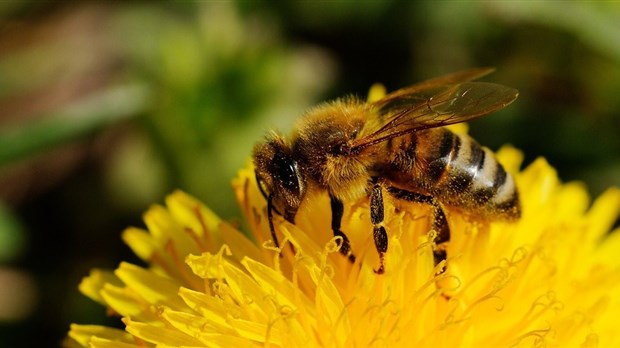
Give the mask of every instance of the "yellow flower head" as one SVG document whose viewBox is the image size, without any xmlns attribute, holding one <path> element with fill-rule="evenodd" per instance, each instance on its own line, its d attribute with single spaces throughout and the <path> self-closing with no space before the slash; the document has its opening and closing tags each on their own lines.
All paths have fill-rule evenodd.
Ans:
<svg viewBox="0 0 620 348">
<path fill-rule="evenodd" d="M 514 175 L 522 204 L 522 216 L 517 222 L 481 221 L 455 210 L 445 210 L 452 231 L 445 262 L 434 265 L 431 208 L 421 204 L 385 199 L 385 226 L 389 236 L 389 248 L 385 256 L 385 274 L 374 273 L 379 261 L 372 235 L 368 198 L 346 203 L 342 224 L 357 258 L 353 264 L 338 251 L 339 241 L 332 235 L 330 203 L 327 194 L 310 197 L 292 225 L 276 215 L 274 219 L 279 241 L 278 249 L 270 238 L 266 202 L 257 185 L 251 165 L 241 171 L 232 184 L 251 233 L 249 238 L 191 196 L 177 190 L 166 199 L 166 206 L 152 206 L 144 216 L 147 229 L 128 228 L 122 238 L 149 266 L 145 267 L 123 263 L 113 272 L 95 270 L 79 284 L 82 292 L 122 318 L 126 330 L 73 324 L 66 345 L 92 347 L 244 347 L 251 346 L 292 347 L 370 347 L 399 346 L 430 347 L 533 346 L 566 347 L 620 346 L 620 338 L 615 321 L 620 312 L 620 231 L 608 232 L 620 213 L 620 189 L 609 189 L 590 206 L 585 188 L 577 183 L 561 184 L 554 170 L 541 158 L 519 172 L 522 154 L 509 146 L 498 151 L 497 159 Z"/>
<path fill-rule="evenodd" d="M 96 326 L 71 325 L 71 344 L 94 347 L 179 346 L 193 347 L 268 346 L 489 346 L 613 346 L 620 343 L 615 320 L 620 311 L 620 237 L 618 231 L 607 234 L 620 210 L 620 189 L 609 189 L 588 209 L 588 196 L 580 184 L 560 184 L 553 169 L 541 158 L 521 172 L 516 172 L 521 156 L 515 149 L 503 148 L 496 156 L 515 175 L 523 203 L 523 217 L 515 223 L 473 221 L 457 212 L 447 211 L 453 235 L 448 247 L 447 272 L 436 275 L 429 233 L 429 210 L 423 205 L 386 201 L 386 225 L 390 237 L 384 275 L 374 273 L 378 260 L 372 239 L 367 200 L 347 205 L 342 223 L 358 256 L 354 265 L 339 253 L 329 225 L 329 197 L 316 197 L 298 214 L 296 226 L 275 218 L 280 237 L 280 251 L 269 239 L 266 204 L 254 181 L 252 167 L 241 170 L 233 185 L 255 241 L 251 241 L 229 223 L 223 221 L 201 203 L 183 192 L 175 192 L 166 199 L 166 207 L 154 206 L 144 216 L 148 231 L 130 227 L 122 236 L 128 245 L 149 264 L 146 268 L 123 262 L 113 273 L 95 270 L 80 285 L 80 290 L 122 318 L 126 331 Z"/>
</svg>

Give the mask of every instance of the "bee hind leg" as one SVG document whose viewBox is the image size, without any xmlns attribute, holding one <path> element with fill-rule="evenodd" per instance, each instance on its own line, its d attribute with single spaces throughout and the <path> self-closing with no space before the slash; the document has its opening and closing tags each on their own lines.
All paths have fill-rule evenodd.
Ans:
<svg viewBox="0 0 620 348">
<path fill-rule="evenodd" d="M 331 228 L 335 237 L 340 237 L 342 241 L 339 246 L 340 253 L 348 257 L 349 261 L 353 264 L 355 261 L 355 257 L 351 250 L 350 242 L 347 236 L 341 230 L 341 223 L 344 211 L 344 206 L 341 200 L 330 194 L 330 199 L 332 214 Z"/>
<path fill-rule="evenodd" d="M 446 244 L 450 239 L 450 231 L 445 214 L 439 202 L 431 196 L 423 195 L 416 192 L 413 192 L 390 186 L 389 185 L 388 191 L 394 198 L 407 201 L 427 204 L 431 205 L 433 212 L 433 228 L 436 233 L 433 242 L 434 242 L 433 253 L 435 266 L 436 266 L 447 258 L 446 249 Z M 440 271 L 443 272 L 445 268 Z"/>
<path fill-rule="evenodd" d="M 373 177 L 371 181 L 372 185 L 370 196 L 370 211 L 371 221 L 373 225 L 373 236 L 376 248 L 379 255 L 380 264 L 378 269 L 374 272 L 378 274 L 383 274 L 385 270 L 384 263 L 384 256 L 387 251 L 388 245 L 388 240 L 387 233 L 383 225 L 384 219 L 384 203 L 382 191 L 383 190 L 382 183 L 377 177 Z"/>
</svg>

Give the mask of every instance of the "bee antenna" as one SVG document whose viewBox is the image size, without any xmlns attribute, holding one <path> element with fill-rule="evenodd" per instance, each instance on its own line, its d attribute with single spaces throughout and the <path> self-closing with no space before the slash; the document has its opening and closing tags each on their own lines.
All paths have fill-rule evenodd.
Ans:
<svg viewBox="0 0 620 348">
<path fill-rule="evenodd" d="M 258 171 L 255 170 L 255 176 L 258 187 L 261 193 L 266 200 L 268 197 L 267 193 L 266 193 L 262 184 L 262 181 L 259 176 Z"/>
<path fill-rule="evenodd" d="M 257 184 L 259 190 L 263 196 L 268 202 L 268 209 L 271 209 L 277 213 L 278 215 L 282 215 L 272 204 L 271 202 L 272 198 L 272 194 L 267 194 L 262 183 L 263 183 L 263 181 L 259 176 L 258 171 L 255 170 L 255 176 Z M 271 208 L 269 208 L 270 203 L 271 204 Z M 271 220 L 270 223 L 271 225 Z"/>
</svg>

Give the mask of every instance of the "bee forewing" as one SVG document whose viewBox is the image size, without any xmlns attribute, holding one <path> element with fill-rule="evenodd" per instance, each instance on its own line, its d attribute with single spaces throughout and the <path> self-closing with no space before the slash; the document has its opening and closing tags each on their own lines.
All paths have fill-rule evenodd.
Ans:
<svg viewBox="0 0 620 348">
<path fill-rule="evenodd" d="M 421 122 L 427 119 L 441 122 L 443 125 L 447 120 L 448 124 L 461 122 L 501 109 L 513 102 L 518 97 L 518 91 L 512 88 L 497 84 L 482 82 L 467 82 L 453 86 L 438 94 L 430 98 L 428 102 L 429 115 L 425 117 L 419 117 Z M 442 117 L 443 114 L 449 118 Z"/>
<path fill-rule="evenodd" d="M 496 69 L 493 68 L 476 68 L 453 73 L 423 81 L 407 87 L 400 89 L 388 94 L 383 98 L 375 103 L 379 107 L 389 104 L 392 100 L 398 100 L 405 96 L 409 99 L 417 100 L 426 99 L 436 93 L 438 88 L 444 88 L 447 86 L 454 85 L 478 79 L 491 73 Z"/>
<path fill-rule="evenodd" d="M 378 121 L 364 131 L 364 134 L 352 143 L 352 150 L 358 151 L 391 138 L 425 129 L 439 127 L 467 121 L 496 111 L 508 105 L 518 97 L 518 91 L 512 88 L 497 84 L 484 82 L 469 82 L 494 71 L 490 68 L 478 68 L 464 71 L 425 81 L 415 85 L 394 92 L 371 104 L 376 113 Z"/>
</svg>

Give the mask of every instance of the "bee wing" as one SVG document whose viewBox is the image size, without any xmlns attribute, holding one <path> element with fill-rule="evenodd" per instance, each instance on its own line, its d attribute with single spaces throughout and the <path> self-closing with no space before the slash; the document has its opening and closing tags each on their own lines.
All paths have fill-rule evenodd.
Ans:
<svg viewBox="0 0 620 348">
<path fill-rule="evenodd" d="M 421 102 L 433 96 L 433 93 L 440 88 L 478 79 L 493 72 L 495 68 L 476 68 L 453 73 L 423 81 L 405 88 L 400 89 L 388 94 L 374 104 L 378 106 L 385 106 L 397 101 L 405 95 L 418 100 Z"/>
<path fill-rule="evenodd" d="M 427 81 L 392 93 L 372 104 L 375 111 L 378 115 L 377 122 L 370 125 L 370 129 L 362 133 L 361 137 L 355 140 L 351 145 L 352 151 L 359 151 L 364 148 L 386 140 L 392 138 L 424 129 L 439 127 L 466 121 L 485 115 L 503 108 L 515 100 L 518 95 L 518 90 L 498 84 L 482 82 L 457 82 L 462 79 L 469 80 L 484 75 L 491 70 L 476 69 L 450 75 Z"/>
</svg>

